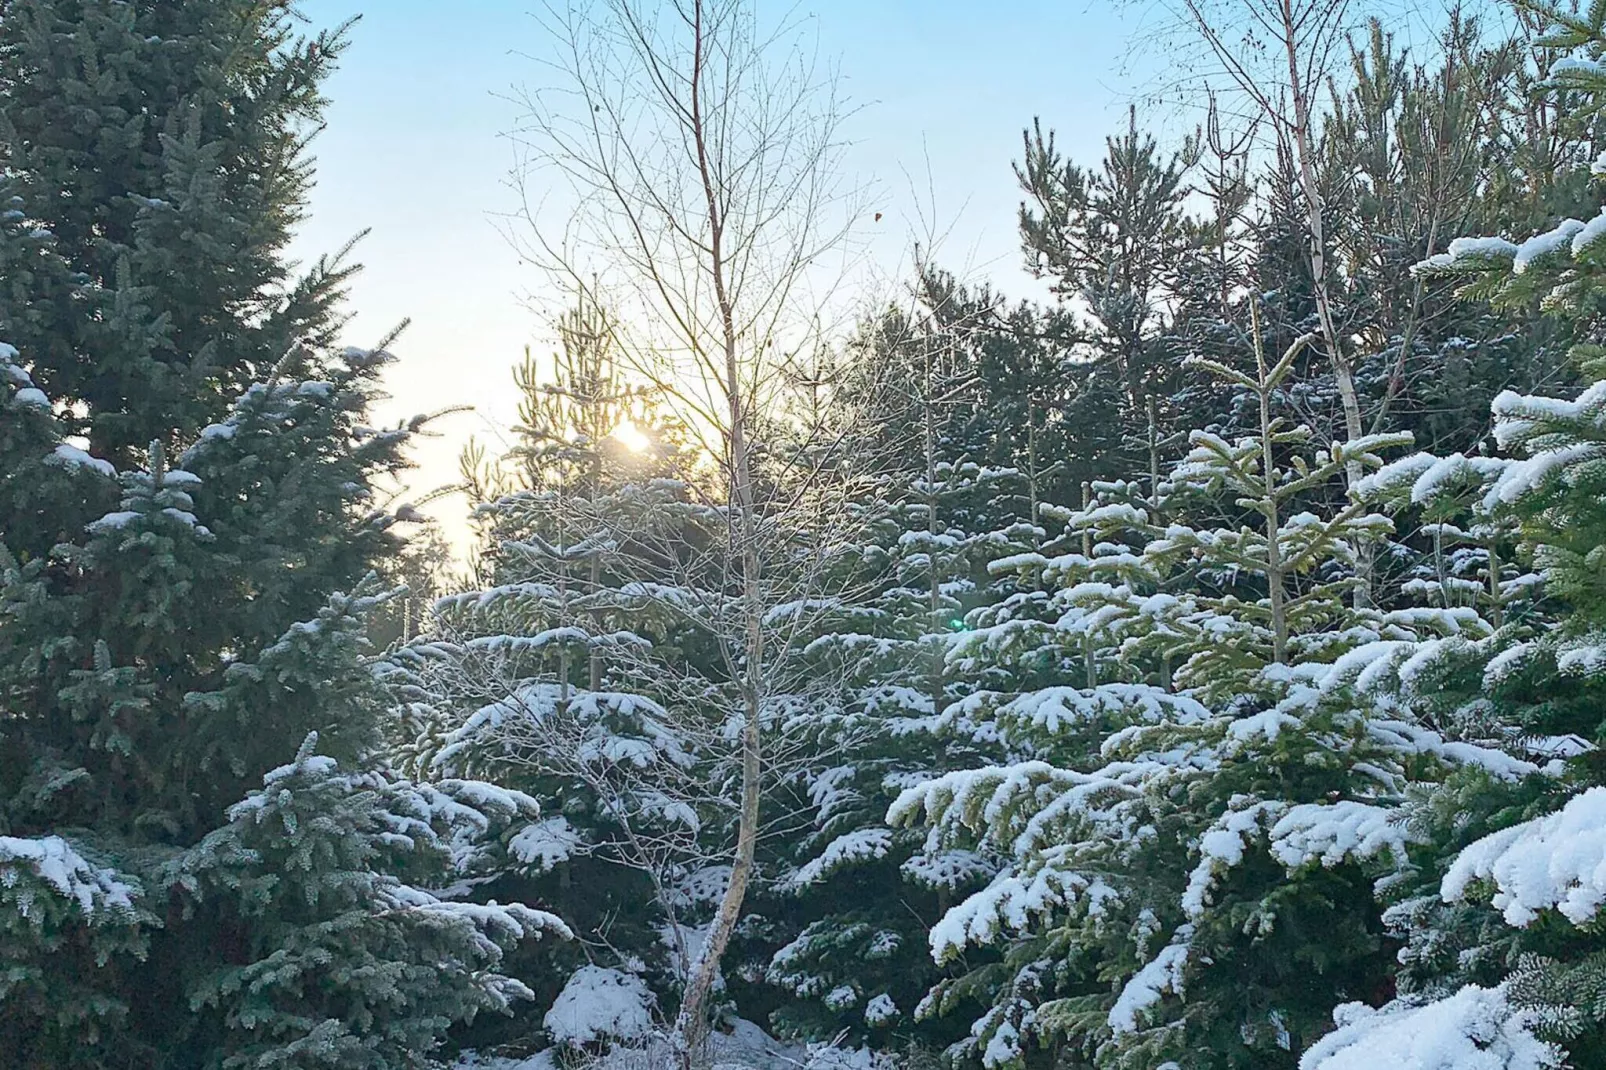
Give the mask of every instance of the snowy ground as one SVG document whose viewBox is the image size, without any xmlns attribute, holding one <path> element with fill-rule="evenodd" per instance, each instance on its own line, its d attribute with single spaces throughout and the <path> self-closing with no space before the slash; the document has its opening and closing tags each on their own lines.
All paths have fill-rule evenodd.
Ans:
<svg viewBox="0 0 1606 1070">
<path fill-rule="evenodd" d="M 733 1070 L 882 1070 L 890 1064 L 884 1056 L 877 1056 L 864 1049 L 845 1049 L 822 1044 L 807 1045 L 786 1043 L 769 1036 L 760 1026 L 748 1020 L 738 1020 L 730 1033 L 715 1032 L 710 1040 L 712 1067 Z M 661 1043 L 638 1047 L 617 1046 L 588 1064 L 595 1070 L 663 1070 L 674 1065 L 667 1046 Z M 551 1048 L 523 1059 L 466 1054 L 454 1065 L 453 1070 L 559 1070 L 558 1048 Z"/>
</svg>

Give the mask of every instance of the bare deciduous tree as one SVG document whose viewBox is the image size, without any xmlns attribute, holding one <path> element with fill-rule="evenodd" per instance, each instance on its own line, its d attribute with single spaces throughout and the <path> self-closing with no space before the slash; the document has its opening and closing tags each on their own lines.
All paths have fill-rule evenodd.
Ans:
<svg viewBox="0 0 1606 1070">
<path fill-rule="evenodd" d="M 1280 144 L 1292 155 L 1306 217 L 1319 335 L 1332 364 L 1343 410 L 1347 438 L 1358 439 L 1364 431 L 1351 358 L 1345 351 L 1335 319 L 1329 284 L 1328 243 L 1325 214 L 1317 174 L 1316 140 L 1313 128 L 1314 98 L 1337 60 L 1345 58 L 1344 44 L 1351 28 L 1349 0 L 1234 0 L 1225 6 L 1207 0 L 1182 0 L 1189 20 L 1236 87 L 1254 104 Z M 1352 480 L 1359 477 L 1358 466 L 1349 473 Z"/>
<path fill-rule="evenodd" d="M 524 153 L 522 250 L 568 290 L 596 294 L 616 313 L 623 359 L 659 390 L 720 473 L 710 503 L 723 529 L 717 564 L 694 568 L 699 603 L 691 617 L 714 640 L 735 698 L 732 746 L 739 771 L 738 812 L 728 880 L 706 939 L 687 976 L 674 1035 L 688 1065 L 706 1038 L 708 1001 L 754 874 L 756 847 L 763 829 L 766 722 L 787 686 L 786 662 L 799 614 L 775 615 L 779 606 L 805 607 L 820 601 L 824 565 L 800 552 L 778 518 L 839 476 L 840 428 L 800 428 L 805 444 L 781 481 L 765 478 L 755 451 L 760 414 L 782 408 L 775 396 L 791 382 L 781 368 L 818 342 L 833 266 L 827 258 L 845 250 L 853 206 L 838 185 L 842 109 L 830 78 L 821 76 L 792 26 L 766 33 L 744 0 L 601 0 L 591 5 L 548 8 L 542 25 L 555 43 L 553 87 L 524 95 L 528 118 L 513 137 Z M 527 195 L 542 183 L 560 187 L 562 226 Z M 822 554 L 830 533 L 816 531 L 809 539 Z"/>
<path fill-rule="evenodd" d="M 1345 332 L 1340 329 L 1331 285 L 1334 269 L 1326 209 L 1318 176 L 1317 95 L 1330 81 L 1336 65 L 1349 57 L 1348 42 L 1360 23 L 1359 3 L 1349 0 L 1181 0 L 1185 19 L 1273 136 L 1277 151 L 1290 162 L 1299 200 L 1304 210 L 1318 337 L 1330 363 L 1342 410 L 1346 441 L 1356 441 L 1366 433 L 1352 354 L 1346 350 Z M 1354 595 L 1357 606 L 1371 605 L 1371 562 L 1368 550 L 1357 561 L 1358 582 Z M 1346 466 L 1346 480 L 1352 487 L 1364 474 L 1358 461 Z"/>
<path fill-rule="evenodd" d="M 1469 61 L 1478 31 L 1456 6 L 1404 13 L 1442 55 L 1442 70 L 1435 74 L 1419 64 L 1409 70 L 1382 25 L 1400 26 L 1402 13 L 1376 0 L 1179 0 L 1180 19 L 1204 45 L 1217 70 L 1249 106 L 1252 119 L 1270 133 L 1303 210 L 1319 341 L 1331 364 L 1348 441 L 1383 430 L 1406 373 L 1406 365 L 1423 311 L 1422 279 L 1400 283 L 1412 291 L 1402 324 L 1346 323 L 1334 283 L 1378 265 L 1355 263 L 1355 235 L 1333 234 L 1322 180 L 1335 177 L 1341 185 L 1370 181 L 1415 183 L 1410 196 L 1398 199 L 1419 214 L 1415 219 L 1390 220 L 1389 235 L 1414 234 L 1426 242 L 1419 256 L 1433 254 L 1463 192 L 1476 186 L 1478 139 L 1467 132 L 1488 120 L 1509 63 L 1492 54 L 1493 62 Z M 1353 94 L 1388 111 L 1364 140 L 1371 153 L 1390 150 L 1395 139 L 1413 140 L 1413 166 L 1427 165 L 1424 174 L 1393 174 L 1400 166 L 1392 156 L 1380 167 L 1356 156 L 1362 139 L 1350 101 Z M 1356 386 L 1356 349 L 1367 341 L 1399 347 L 1384 395 L 1369 414 Z M 1356 605 L 1370 605 L 1372 564 L 1367 550 L 1357 563 Z M 1351 486 L 1362 473 L 1357 462 L 1345 468 Z M 1317 96 L 1331 92 L 1334 105 L 1324 113 Z M 1325 147 L 1317 123 L 1328 122 Z"/>
</svg>

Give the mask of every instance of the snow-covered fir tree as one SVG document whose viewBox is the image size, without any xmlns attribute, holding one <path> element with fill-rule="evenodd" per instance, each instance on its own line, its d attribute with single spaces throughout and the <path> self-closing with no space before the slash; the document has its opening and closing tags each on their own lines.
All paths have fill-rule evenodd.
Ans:
<svg viewBox="0 0 1606 1070">
<path fill-rule="evenodd" d="M 977 694 L 966 714 L 990 724 L 1015 761 L 948 775 L 907 789 L 890 810 L 896 824 L 929 823 L 934 843 L 995 851 L 1009 861 L 990 885 L 953 909 L 930 934 L 934 955 L 945 960 L 972 946 L 1004 945 L 1005 974 L 987 966 L 940 989 L 933 1005 L 980 982 L 992 985 L 992 1006 L 960 1049 L 989 1067 L 1017 1065 L 1042 1048 L 1112 1066 L 1214 1066 L 1236 1057 L 1292 1066 L 1301 1048 L 1327 1029 L 1333 1004 L 1386 983 L 1389 959 L 1372 884 L 1407 865 L 1407 839 L 1385 803 L 1413 780 L 1463 760 L 1491 764 L 1502 774 L 1531 767 L 1473 747 L 1458 753 L 1435 734 L 1350 701 L 1344 655 L 1371 642 L 1479 626 L 1478 617 L 1357 612 L 1348 601 L 1356 544 L 1387 534 L 1388 522 L 1356 501 L 1328 496 L 1353 456 L 1346 445 L 1307 455 L 1309 434 L 1272 416 L 1277 391 L 1293 366 L 1297 345 L 1274 362 L 1261 355 L 1252 374 L 1210 361 L 1205 366 L 1247 393 L 1260 414 L 1260 435 L 1233 442 L 1196 431 L 1190 452 L 1151 487 L 1111 484 L 1068 524 L 1083 545 L 1054 556 L 1031 552 L 996 564 L 1057 580 L 1053 615 L 1028 629 L 1061 650 L 1050 660 L 1065 676 L 1040 690 Z M 1385 436 L 1353 444 L 1363 465 L 1399 440 Z M 1019 641 L 1009 629 L 977 636 L 977 652 Z"/>
<path fill-rule="evenodd" d="M 1432 710 L 1457 717 L 1469 732 L 1502 735 L 1513 750 L 1527 750 L 1544 768 L 1517 785 L 1461 776 L 1416 800 L 1414 811 L 1425 842 L 1421 877 L 1397 895 L 1388 919 L 1402 944 L 1401 997 L 1380 1008 L 1343 1010 L 1337 1029 L 1306 1060 L 1316 1070 L 1425 1051 L 1423 1023 L 1434 1022 L 1432 1055 L 1443 1060 L 1483 1047 L 1508 1067 L 1598 1066 L 1606 1024 L 1600 1009 L 1603 952 L 1598 937 L 1601 782 L 1596 754 L 1601 738 L 1600 444 L 1603 407 L 1597 347 L 1585 340 L 1571 350 L 1577 372 L 1588 385 L 1571 399 L 1504 392 L 1493 403 L 1494 439 L 1503 456 L 1422 457 L 1379 474 L 1386 487 L 1407 488 L 1413 501 L 1460 506 L 1454 536 L 1467 544 L 1490 614 L 1499 614 L 1500 628 L 1488 641 L 1449 649 L 1394 653 L 1398 688 Z M 1430 280 L 1450 279 L 1464 297 L 1486 296 L 1519 311 L 1536 298 L 1579 337 L 1595 337 L 1603 215 L 1587 223 L 1570 218 L 1519 242 L 1496 237 L 1459 238 L 1416 270 Z M 1590 110 L 1606 91 L 1598 59 L 1606 45 L 1606 9 L 1577 14 L 1536 7 L 1553 29 L 1543 44 L 1569 54 L 1550 65 L 1548 87 L 1561 105 Z M 1533 572 L 1515 575 L 1497 554 L 1513 539 L 1517 564 Z M 1427 689 L 1412 677 L 1413 661 L 1430 665 Z M 1446 522 L 1429 514 L 1427 525 L 1436 537 Z"/>
<path fill-rule="evenodd" d="M 925 849 L 922 836 L 885 827 L 886 808 L 903 786 L 988 754 L 987 739 L 948 729 L 942 714 L 974 688 L 976 681 L 950 667 L 952 643 L 967 627 L 974 604 L 991 602 L 986 565 L 989 558 L 1029 545 L 1026 523 L 1010 509 L 1001 516 L 1005 528 L 987 531 L 988 503 L 1002 497 L 1019 509 L 1020 474 L 943 461 L 913 480 L 908 496 L 868 524 L 865 539 L 844 552 L 875 578 L 875 593 L 836 618 L 827 617 L 809 649 L 823 671 L 846 680 L 843 719 L 821 727 L 819 761 L 806 780 L 814 827 L 795 844 L 794 869 L 781 883 L 796 901 L 786 920 L 798 932 L 772 958 L 765 977 L 794 996 L 773 1015 L 780 1026 L 816 1037 L 917 1031 L 912 1013 L 938 974 L 925 951 L 924 931 L 955 897 L 990 873 L 991 862 L 967 850 Z M 979 520 L 984 530 L 964 530 Z"/>
</svg>

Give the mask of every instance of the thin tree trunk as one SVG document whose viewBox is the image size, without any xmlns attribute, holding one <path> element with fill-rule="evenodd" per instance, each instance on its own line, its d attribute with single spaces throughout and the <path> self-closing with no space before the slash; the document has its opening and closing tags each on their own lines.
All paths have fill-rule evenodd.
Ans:
<svg viewBox="0 0 1606 1070">
<path fill-rule="evenodd" d="M 1038 467 L 1036 443 L 1035 410 L 1031 397 L 1027 398 L 1027 451 L 1028 473 L 1029 517 L 1033 530 L 1032 540 L 1034 547 L 1039 541 L 1037 534 L 1040 508 L 1039 500 Z"/>
<path fill-rule="evenodd" d="M 1267 585 L 1273 640 L 1272 662 L 1279 664 L 1286 663 L 1288 631 L 1286 616 L 1283 561 L 1280 550 L 1280 522 L 1275 483 L 1275 461 L 1270 397 L 1271 387 L 1258 315 L 1252 307 L 1252 324 L 1259 383 L 1258 393 L 1261 438 L 1262 474 L 1266 484 Z"/>
<path fill-rule="evenodd" d="M 739 364 L 738 338 L 731 298 L 728 292 L 722 242 L 724 221 L 714 183 L 701 104 L 701 82 L 705 49 L 702 0 L 694 5 L 694 40 L 690 90 L 690 118 L 709 225 L 710 278 L 720 314 L 729 423 L 731 528 L 741 566 L 743 643 L 740 687 L 743 719 L 740 741 L 741 778 L 737 842 L 729 881 L 699 955 L 690 971 L 675 1028 L 681 1040 L 683 1065 L 689 1068 L 702 1052 L 709 1032 L 708 1005 L 721 960 L 739 919 L 753 871 L 759 827 L 761 794 L 761 749 L 760 726 L 763 678 L 763 647 L 760 562 L 756 544 L 755 506 L 748 451 L 745 404 Z"/>
<path fill-rule="evenodd" d="M 1314 163 L 1314 146 L 1310 126 L 1309 104 L 1299 70 L 1296 30 L 1291 0 L 1282 0 L 1281 7 L 1292 106 L 1294 113 L 1293 130 L 1298 168 L 1306 209 L 1310 241 L 1310 255 L 1320 331 L 1333 365 L 1343 408 L 1347 434 L 1352 440 L 1362 437 L 1361 413 L 1353 377 L 1353 371 L 1341 346 L 1333 314 L 1325 261 L 1325 219 Z M 1361 475 L 1358 461 L 1348 475 L 1352 482 Z"/>
<path fill-rule="evenodd" d="M 1500 586 L 1500 560 L 1498 554 L 1498 539 L 1492 534 L 1487 542 L 1488 566 L 1488 588 L 1491 605 L 1490 612 L 1490 623 L 1497 630 L 1503 626 L 1503 596 Z"/>
<path fill-rule="evenodd" d="M 1084 634 L 1082 641 L 1086 686 L 1090 690 L 1096 687 L 1098 683 L 1097 665 L 1091 637 Z M 1084 525 L 1082 533 L 1082 551 L 1085 558 L 1091 560 L 1093 551 L 1093 543 L 1091 530 Z M 1081 497 L 1082 509 L 1085 513 L 1091 506 L 1091 482 L 1084 480 L 1081 485 Z"/>
<path fill-rule="evenodd" d="M 1343 410 L 1347 440 L 1353 442 L 1363 437 L 1362 416 L 1351 364 L 1342 348 L 1334 319 L 1325 260 L 1325 224 L 1323 207 L 1315 171 L 1310 109 L 1298 62 L 1298 37 L 1291 0 L 1281 0 L 1280 8 L 1292 106 L 1294 113 L 1293 130 L 1297 166 L 1306 207 L 1310 244 L 1310 257 L 1320 332 L 1329 354 Z M 1360 581 L 1355 590 L 1355 607 L 1364 608 L 1371 606 L 1372 557 L 1368 546 L 1357 547 L 1357 576 Z M 1352 489 L 1365 474 L 1359 461 L 1353 460 L 1346 464 L 1346 481 Z"/>
<path fill-rule="evenodd" d="M 1155 401 L 1152 396 L 1147 399 L 1146 412 L 1147 422 L 1149 474 L 1150 478 L 1150 506 L 1158 513 L 1160 501 L 1159 488 L 1160 477 L 1158 420 Z"/>
<path fill-rule="evenodd" d="M 1157 522 L 1160 508 L 1160 472 L 1158 420 L 1155 399 L 1151 396 L 1147 401 L 1148 447 L 1149 461 L 1151 520 Z M 1160 659 L 1159 678 L 1161 689 L 1169 693 L 1173 688 L 1171 657 L 1168 651 Z"/>
<path fill-rule="evenodd" d="M 559 596 L 559 628 L 569 628 L 573 619 L 570 604 L 568 546 L 567 539 L 568 531 L 566 508 L 568 502 L 565 476 L 558 489 L 558 528 L 556 540 Z M 572 698 L 571 669 L 572 657 L 567 637 L 558 643 L 559 659 L 559 710 L 566 710 Z"/>
<path fill-rule="evenodd" d="M 633 352 L 639 372 L 685 405 L 685 423 L 723 466 L 724 545 L 705 549 L 721 559 L 722 579 L 698 583 L 700 622 L 708 626 L 722 663 L 720 686 L 737 739 L 719 736 L 722 755 L 741 768 L 736 796 L 716 801 L 736 814 L 733 841 L 720 851 L 731 872 L 699 951 L 679 954 L 687 974 L 672 1032 L 677 1059 L 687 1070 L 706 1055 L 709 1010 L 722 959 L 742 917 L 760 834 L 763 778 L 783 756 L 769 753 L 760 728 L 789 649 L 783 638 L 767 649 L 766 601 L 791 570 L 770 574 L 760 542 L 787 503 L 773 503 L 756 481 L 755 428 L 748 411 L 760 403 L 767 352 L 787 341 L 793 292 L 820 254 L 848 233 L 817 234 L 818 213 L 834 200 L 837 106 L 833 95 L 822 112 L 801 103 L 816 91 L 807 62 L 769 78 L 760 59 L 767 46 L 742 0 L 678 0 L 666 8 L 629 0 L 553 12 L 564 47 L 556 63 L 588 106 L 575 123 L 533 96 L 529 100 L 540 165 L 591 190 L 573 224 L 613 256 L 612 269 L 642 291 L 650 307 Z M 536 257 L 565 279 L 581 280 L 567 243 L 551 242 L 536 226 Z M 678 360 L 690 366 L 690 377 L 664 370 Z M 593 681 L 606 672 L 607 656 L 590 666 Z M 569 576 L 578 591 L 585 573 Z"/>
<path fill-rule="evenodd" d="M 922 340 L 924 383 L 924 447 L 927 489 L 928 575 L 928 626 L 934 634 L 941 629 L 941 583 L 937 568 L 938 500 L 937 482 L 934 383 L 930 343 Z M 933 714 L 941 713 L 944 705 L 944 688 L 942 650 L 932 641 L 928 671 L 928 688 Z"/>
<path fill-rule="evenodd" d="M 588 689 L 593 692 L 600 690 L 602 681 L 602 658 L 600 649 L 594 644 L 588 654 Z M 594 595 L 600 586 L 601 578 L 601 568 L 600 553 L 594 550 L 590 557 L 589 572 L 590 592 Z M 598 619 L 593 615 L 593 623 Z"/>
</svg>

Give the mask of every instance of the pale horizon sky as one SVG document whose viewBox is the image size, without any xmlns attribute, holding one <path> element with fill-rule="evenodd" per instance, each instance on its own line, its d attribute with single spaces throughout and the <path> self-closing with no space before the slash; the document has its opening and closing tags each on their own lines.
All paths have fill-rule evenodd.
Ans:
<svg viewBox="0 0 1606 1070">
<path fill-rule="evenodd" d="M 388 422 L 458 404 L 476 409 L 439 422 L 441 434 L 414 451 L 420 467 L 409 475 L 412 497 L 455 481 L 457 454 L 471 433 L 493 441 L 515 421 L 511 370 L 529 344 L 540 355 L 553 348 L 551 331 L 521 300 L 541 279 L 519 261 L 494 221 L 517 205 L 507 179 L 514 152 L 505 136 L 520 116 L 509 96 L 516 85 L 539 87 L 548 76 L 533 58 L 545 45 L 530 0 L 302 0 L 301 9 L 318 28 L 361 14 L 341 67 L 328 83 L 327 129 L 314 142 L 318 182 L 293 254 L 305 262 L 370 229 L 354 256 L 366 266 L 353 284 L 346 343 L 371 346 L 404 318 L 412 324 L 392 348 L 400 359 L 386 381 L 392 397 L 378 414 Z M 1021 131 L 1038 115 L 1073 159 L 1091 165 L 1102 156 L 1105 136 L 1120 129 L 1138 81 L 1128 67 L 1159 60 L 1143 48 L 1144 20 L 1165 17 L 1148 5 L 1082 0 L 1019 0 L 991 5 L 957 0 L 816 0 L 772 10 L 810 21 L 823 59 L 838 66 L 843 94 L 858 108 L 845 125 L 852 176 L 875 191 L 866 209 L 883 213 L 868 250 L 877 271 L 891 279 L 907 274 L 910 246 L 933 213 L 945 236 L 936 260 L 969 281 L 988 281 L 1012 299 L 1043 293 L 1023 269 L 1014 222 L 1020 198 L 1010 164 L 1019 157 Z M 461 537 L 465 507 L 460 495 L 430 505 L 449 535 Z"/>
</svg>

